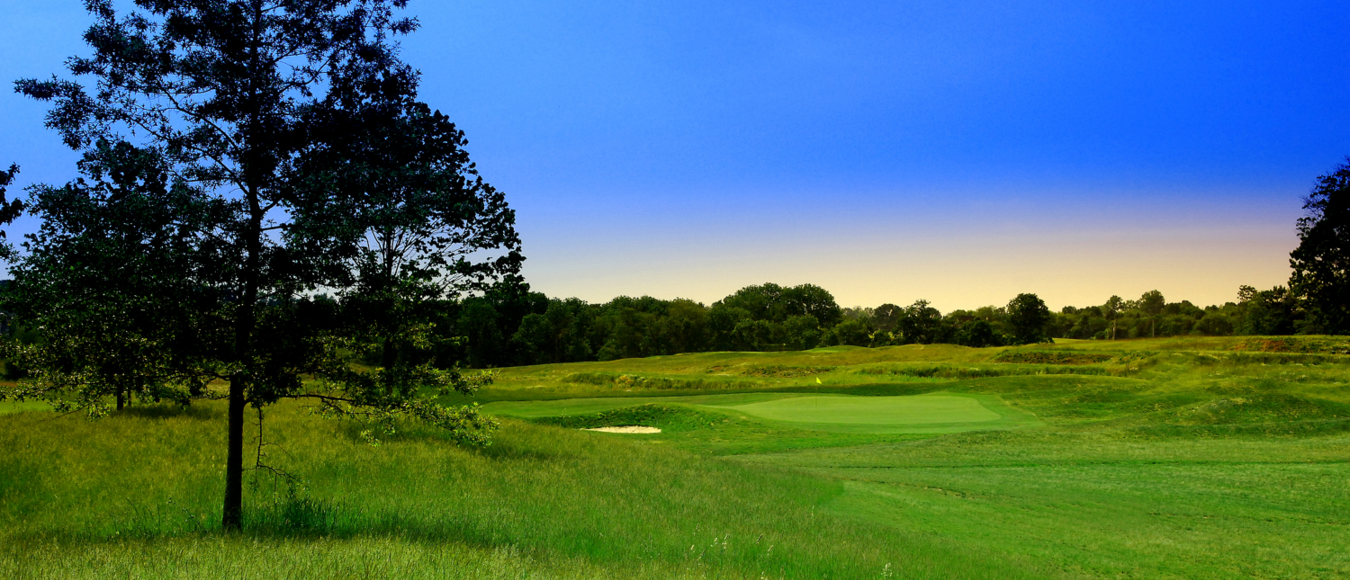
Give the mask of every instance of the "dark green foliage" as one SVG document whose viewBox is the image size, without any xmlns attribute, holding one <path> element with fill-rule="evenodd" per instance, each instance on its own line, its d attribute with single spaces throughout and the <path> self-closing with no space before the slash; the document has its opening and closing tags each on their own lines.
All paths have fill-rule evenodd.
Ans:
<svg viewBox="0 0 1350 580">
<path fill-rule="evenodd" d="M 732 343 L 738 346 L 737 350 L 754 351 L 761 351 L 780 350 L 783 343 L 782 328 L 781 324 L 762 319 L 742 320 L 732 331 Z"/>
<path fill-rule="evenodd" d="M 523 364 L 534 364 L 568 362 L 590 360 L 592 352 L 585 333 L 592 323 L 592 313 L 585 303 L 575 298 L 564 300 L 550 300 L 547 310 L 542 314 L 530 314 L 524 317 L 512 339 Z"/>
<path fill-rule="evenodd" d="M 748 286 L 725 298 L 717 304 L 743 309 L 750 313 L 751 319 L 779 323 L 786 321 L 789 317 L 807 315 L 813 316 L 825 327 L 834 326 L 843 316 L 831 293 L 818 286 L 807 284 L 787 288 L 771 283 L 757 286 Z"/>
<path fill-rule="evenodd" d="M 1215 336 L 1229 335 L 1233 334 L 1234 328 L 1234 324 L 1230 316 L 1217 310 L 1205 312 L 1202 318 L 1195 324 L 1194 328 L 1199 334 Z"/>
<path fill-rule="evenodd" d="M 5 289 L 2 307 L 27 328 L 39 329 L 32 339 L 8 342 L 5 356 L 18 367 L 34 371 L 34 380 L 7 393 L 11 399 L 45 399 L 66 410 L 82 410 L 94 416 L 106 413 L 106 398 L 113 398 L 119 410 L 134 397 L 148 401 L 167 399 L 183 403 L 203 395 L 204 384 L 222 373 L 214 359 L 229 348 L 230 336 L 220 321 L 225 298 L 199 269 L 219 251 L 202 235 L 206 225 L 228 210 L 179 179 L 172 178 L 161 155 L 123 142 L 98 141 L 79 165 L 84 177 L 61 187 L 35 186 L 31 210 L 43 223 L 24 245 L 27 254 L 10 269 L 16 280 Z M 273 337 L 284 341 L 285 332 Z"/>
<path fill-rule="evenodd" d="M 999 346 L 1005 344 L 1005 338 L 996 332 L 993 327 L 988 321 L 981 319 L 973 319 L 959 326 L 955 332 L 953 342 L 958 345 L 980 348 L 991 346 Z"/>
<path fill-rule="evenodd" d="M 713 304 L 708 313 L 708 329 L 711 335 L 711 344 L 712 350 L 721 351 L 728 351 L 743 350 L 736 331 L 737 327 L 754 319 L 748 310 L 719 302 Z"/>
<path fill-rule="evenodd" d="M 1237 334 L 1256 335 L 1270 335 L 1293 334 L 1299 325 L 1300 315 L 1296 298 L 1287 288 L 1279 286 L 1266 291 L 1258 291 L 1249 286 L 1242 286 L 1239 291 L 1239 307 L 1241 314 L 1241 322 Z"/>
<path fill-rule="evenodd" d="M 14 177 L 19 173 L 19 166 L 12 165 L 6 170 L 0 170 L 0 225 L 6 225 L 12 222 L 20 216 L 24 208 L 23 202 L 17 199 L 7 200 L 6 193 L 7 187 L 12 184 Z M 12 249 L 8 242 L 0 243 L 0 259 L 8 260 L 13 258 Z M 4 230 L 0 230 L 0 240 L 6 239 L 6 234 Z"/>
<path fill-rule="evenodd" d="M 1112 295 L 1101 308 L 1103 315 L 1110 323 L 1110 334 L 1109 338 L 1113 340 L 1117 339 L 1117 324 L 1121 310 L 1125 308 L 1125 302 L 1118 296 Z"/>
<path fill-rule="evenodd" d="M 588 304 L 574 299 L 562 301 L 526 291 L 523 311 L 533 315 L 528 322 L 499 317 L 487 298 L 471 298 L 445 305 L 444 310 L 453 313 L 455 334 L 469 337 L 465 360 L 478 367 L 633 358 L 689 352 L 809 350 L 818 346 L 843 345 L 875 347 L 947 343 L 977 348 L 1042 342 L 1055 338 L 1094 339 L 1163 337 L 1188 335 L 1287 334 L 1306 329 L 1302 310 L 1296 298 L 1281 288 L 1260 292 L 1243 286 L 1238 302 L 1200 308 L 1188 301 L 1166 302 L 1160 292 L 1152 291 L 1131 302 L 1113 295 L 1104 305 L 1081 308 L 1066 306 L 1054 314 L 1033 294 L 1018 295 L 1007 307 L 986 306 L 973 310 L 956 310 L 944 315 L 921 299 L 904 308 L 887 303 L 875 308 L 858 307 L 839 309 L 843 321 L 828 328 L 812 315 L 791 315 L 779 322 L 774 318 L 785 309 L 772 307 L 792 289 L 770 284 L 748 287 L 708 307 L 686 300 L 620 297 L 606 304 Z M 486 296 L 497 295 L 497 285 Z"/>
<path fill-rule="evenodd" d="M 659 320 L 666 306 L 662 301 L 649 297 L 634 298 L 621 296 L 602 307 L 597 326 L 604 329 L 608 339 L 601 347 L 598 353 L 600 360 L 610 360 L 666 354 L 659 351 Z"/>
<path fill-rule="evenodd" d="M 1158 290 L 1153 290 L 1143 294 L 1138 302 L 1139 308 L 1148 318 L 1150 322 L 1150 337 L 1156 336 L 1157 317 L 1163 312 L 1166 303 L 1162 294 Z"/>
<path fill-rule="evenodd" d="M 807 350 L 820 345 L 823 334 L 819 320 L 814 316 L 810 315 L 790 316 L 783 324 L 783 337 L 784 346 L 789 350 Z"/>
<path fill-rule="evenodd" d="M 480 180 L 463 149 L 464 137 L 445 117 L 416 101 L 417 72 L 399 61 L 393 37 L 416 29 L 415 20 L 395 16 L 404 0 L 301 0 L 272 5 L 256 0 L 201 2 L 136 1 L 121 14 L 110 0 L 85 3 L 95 21 L 84 36 L 94 54 L 68 60 L 71 74 L 94 80 L 91 88 L 70 80 L 20 80 L 18 92 L 53 104 L 46 121 L 70 147 L 85 153 L 83 170 L 94 183 L 75 182 L 63 189 L 39 188 L 48 225 L 16 272 L 14 311 L 46 329 L 40 348 L 22 351 L 40 389 L 87 392 L 91 409 L 99 392 L 207 394 L 203 378 L 227 379 L 229 401 L 224 524 L 236 528 L 241 522 L 244 410 L 289 397 L 313 397 L 329 411 L 388 424 L 395 416 L 415 416 L 475 439 L 481 422 L 473 410 L 440 408 L 419 389 L 427 383 L 471 391 L 470 383 L 431 364 L 436 350 L 432 302 L 448 291 L 483 288 L 495 276 L 513 273 L 520 262 L 512 215 L 500 194 Z M 344 299 L 340 306 L 301 298 L 318 287 L 335 288 Z M 343 355 L 378 356 L 382 366 L 368 370 L 352 368 Z M 328 380 L 311 390 L 300 375 L 317 374 Z"/>
<path fill-rule="evenodd" d="M 837 307 L 826 292 L 808 284 L 790 289 L 768 284 L 750 287 L 708 307 L 686 299 L 662 300 L 647 296 L 637 298 L 620 296 L 604 304 L 589 305 L 579 300 L 550 300 L 535 292 L 541 306 L 529 306 L 517 321 L 497 314 L 498 307 L 486 308 L 496 289 L 490 290 L 484 298 L 467 298 L 458 307 L 458 333 L 470 337 L 468 361 L 478 367 L 631 358 L 713 350 L 746 351 L 802 350 L 819 346 L 824 331 L 815 311 L 837 318 Z M 482 344 L 498 343 L 497 336 L 510 336 L 510 344 L 494 352 L 484 352 L 474 345 L 474 336 L 483 336 Z M 494 325 L 489 320 L 500 318 Z"/>
<path fill-rule="evenodd" d="M 1317 185 L 1304 201 L 1305 216 L 1298 220 L 1299 247 L 1290 254 L 1290 264 L 1293 271 L 1289 284 L 1292 293 L 1306 300 L 1318 331 L 1325 333 L 1340 334 L 1350 333 L 1350 157 L 1333 172 L 1319 177 Z"/>
<path fill-rule="evenodd" d="M 914 304 L 904 309 L 896 322 L 892 332 L 894 344 L 930 344 L 947 341 L 948 329 L 944 326 L 941 313 L 937 309 L 930 307 L 928 300 L 917 300 Z"/>
<path fill-rule="evenodd" d="M 872 322 L 878 331 L 888 333 L 894 330 L 903 316 L 905 315 L 904 309 L 894 304 L 885 303 L 872 310 Z"/>
<path fill-rule="evenodd" d="M 448 301 L 441 304 L 441 321 L 436 330 L 443 338 L 464 337 L 464 343 L 457 348 L 449 350 L 442 355 L 446 362 L 461 361 L 474 368 L 485 368 L 522 364 L 522 355 L 519 351 L 540 352 L 538 347 L 528 346 L 513 338 L 526 317 L 532 314 L 544 314 L 550 305 L 549 299 L 541 293 L 532 291 L 519 275 L 507 275 L 491 286 L 480 296 L 470 296 L 458 302 Z"/>
<path fill-rule="evenodd" d="M 868 321 L 854 318 L 845 320 L 836 325 L 825 334 L 822 343 L 828 346 L 842 345 L 855 346 L 871 346 L 873 331 Z"/>
<path fill-rule="evenodd" d="M 1114 296 L 1104 305 L 1081 308 L 1066 307 L 1055 315 L 1049 327 L 1049 335 L 1054 338 L 1095 339 L 1129 338 L 1191 335 L 1228 336 L 1240 331 L 1244 312 L 1239 304 L 1233 303 L 1201 309 L 1188 301 L 1168 303 L 1163 300 L 1161 294 L 1151 290 L 1137 301 L 1126 301 Z"/>
<path fill-rule="evenodd" d="M 1052 314 L 1041 299 L 1036 294 L 1022 293 L 1011 300 L 1007 307 L 1008 319 L 1011 330 L 1010 338 L 1013 344 L 1031 344 L 1050 340 L 1045 329 L 1051 321 Z"/>
</svg>

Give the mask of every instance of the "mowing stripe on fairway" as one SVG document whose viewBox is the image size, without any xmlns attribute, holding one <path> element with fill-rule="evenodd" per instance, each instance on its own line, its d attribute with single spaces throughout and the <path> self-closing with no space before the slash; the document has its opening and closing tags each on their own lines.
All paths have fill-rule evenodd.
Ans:
<svg viewBox="0 0 1350 580">
<path fill-rule="evenodd" d="M 817 423 L 847 425 L 923 425 L 990 422 L 1003 417 L 987 408 L 974 398 L 957 396 L 939 395 L 864 397 L 840 395 L 818 395 L 786 398 L 727 407 L 757 417 L 777 421 L 796 423 Z"/>
<path fill-rule="evenodd" d="M 483 410 L 492 414 L 528 418 L 583 415 L 652 403 L 671 404 L 735 415 L 743 419 L 790 428 L 833 432 L 889 434 L 910 433 L 949 433 L 974 430 L 1007 429 L 1038 426 L 1043 424 L 1029 413 L 1010 407 L 995 396 L 945 392 L 908 396 L 804 395 L 793 393 L 766 393 L 664 397 L 629 397 L 497 402 L 484 405 Z"/>
</svg>

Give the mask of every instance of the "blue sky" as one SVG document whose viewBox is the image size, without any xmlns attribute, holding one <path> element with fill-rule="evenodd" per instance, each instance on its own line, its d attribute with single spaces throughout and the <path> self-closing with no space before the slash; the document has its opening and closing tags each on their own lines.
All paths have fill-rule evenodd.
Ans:
<svg viewBox="0 0 1350 580">
<path fill-rule="evenodd" d="M 1018 292 L 1038 292 L 1051 306 L 1100 304 L 1113 293 L 1132 298 L 1150 289 L 1203 304 L 1232 300 L 1240 283 L 1266 288 L 1286 281 L 1300 203 L 1316 176 L 1332 170 L 1350 151 L 1350 13 L 1341 2 L 703 2 L 411 1 L 423 29 L 404 40 L 404 58 L 423 72 L 422 98 L 460 124 L 483 174 L 517 207 L 531 285 L 547 294 L 603 301 L 621 294 L 714 301 L 742 286 L 767 282 L 821 284 L 846 305 L 906 304 L 924 297 L 943 310 L 1004 303 Z M 78 36 L 88 21 L 76 0 L 11 2 L 0 30 L 0 79 L 60 73 L 63 58 L 84 51 Z M 0 92 L 0 162 L 22 164 L 21 183 L 66 181 L 73 174 L 72 157 L 41 124 L 43 106 Z"/>
</svg>

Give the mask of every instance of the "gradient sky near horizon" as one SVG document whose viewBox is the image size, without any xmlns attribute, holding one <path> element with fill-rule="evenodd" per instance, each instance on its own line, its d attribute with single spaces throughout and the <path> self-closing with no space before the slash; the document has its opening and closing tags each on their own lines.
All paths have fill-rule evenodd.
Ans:
<svg viewBox="0 0 1350 580">
<path fill-rule="evenodd" d="M 1233 301 L 1239 284 L 1267 288 L 1287 281 L 1301 203 L 1317 176 L 1334 170 L 1350 151 L 1350 10 L 1344 1 L 1107 1 L 833 2 L 664 0 L 543 2 L 520 0 L 436 2 L 413 0 L 407 11 L 420 17 L 422 29 L 403 40 L 404 58 L 423 72 L 422 99 L 449 115 L 468 135 L 472 157 L 517 210 L 529 284 L 548 295 L 602 302 L 619 295 L 691 298 L 708 304 L 750 283 L 818 284 L 846 305 L 908 304 L 923 297 L 943 311 L 1005 303 L 1019 292 L 1036 292 L 1052 307 L 1100 304 L 1113 294 L 1132 299 L 1151 289 L 1201 305 Z M 61 74 L 65 57 L 87 52 L 79 36 L 90 21 L 78 0 L 8 1 L 0 31 L 0 80 Z M 62 183 L 74 177 L 74 157 L 42 123 L 45 106 L 0 90 L 0 163 L 23 166 L 15 191 L 33 182 Z M 11 237 L 35 226 L 27 220 L 9 228 Z"/>
</svg>

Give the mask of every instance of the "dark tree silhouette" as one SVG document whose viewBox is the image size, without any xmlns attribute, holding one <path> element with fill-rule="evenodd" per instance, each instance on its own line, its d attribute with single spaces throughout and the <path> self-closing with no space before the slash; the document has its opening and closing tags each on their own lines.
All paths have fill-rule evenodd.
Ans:
<svg viewBox="0 0 1350 580">
<path fill-rule="evenodd" d="M 0 225 L 8 225 L 20 216 L 24 208 L 24 204 L 19 200 L 7 200 L 6 191 L 19 171 L 18 165 L 12 165 L 6 170 L 0 170 Z M 6 239 L 6 234 L 4 230 L 0 230 L 0 240 Z M 0 258 L 6 258 L 8 255 L 0 255 Z"/>
<path fill-rule="evenodd" d="M 1048 341 L 1046 326 L 1051 320 L 1052 314 L 1046 305 L 1036 294 L 1022 293 L 1010 301 L 1007 307 L 1008 321 L 1012 331 L 1011 338 L 1014 344 L 1028 344 Z"/>
<path fill-rule="evenodd" d="M 1166 303 L 1164 296 L 1157 290 L 1152 290 L 1143 294 L 1139 301 L 1139 309 L 1148 316 L 1150 321 L 1150 337 L 1156 337 L 1156 327 L 1157 317 L 1162 313 Z"/>
<path fill-rule="evenodd" d="M 134 0 L 129 12 L 120 15 L 111 0 L 85 2 L 95 21 L 85 34 L 94 54 L 68 60 L 71 74 L 94 80 L 91 88 L 63 78 L 19 80 L 16 89 L 30 97 L 55 103 L 46 120 L 72 149 L 84 151 L 134 135 L 137 147 L 158 159 L 172 188 L 193 200 L 211 208 L 179 237 L 185 262 L 163 274 L 173 287 L 196 289 L 200 302 L 154 299 L 157 309 L 188 307 L 212 324 L 188 327 L 194 334 L 162 344 L 176 361 L 183 347 L 204 358 L 199 366 L 228 381 L 228 441 L 223 526 L 236 529 L 241 524 L 244 414 L 247 405 L 260 409 L 284 397 L 316 397 L 340 410 L 386 418 L 393 414 L 411 414 L 463 434 L 486 426 L 472 410 L 439 408 L 407 384 L 417 363 L 380 377 L 349 377 L 336 392 L 307 391 L 299 376 L 318 370 L 341 373 L 334 330 L 313 322 L 333 318 L 306 310 L 332 308 L 332 303 L 303 300 L 302 295 L 318 287 L 371 289 L 364 296 L 392 298 L 374 309 L 376 321 L 411 302 L 389 288 L 414 288 L 421 294 L 437 275 L 477 276 L 509 270 L 515 249 L 509 214 L 460 156 L 463 138 L 444 118 L 415 103 L 416 74 L 398 59 L 394 37 L 414 31 L 416 21 L 396 16 L 407 0 Z M 479 239 L 507 247 L 502 268 L 475 266 L 472 250 Z M 375 343 L 393 346 L 426 329 L 366 324 Z M 446 195 L 488 206 L 447 213 L 440 203 Z M 429 241 L 408 253 L 408 239 L 429 240 L 450 231 L 450 244 Z M 392 127 L 371 131 L 371 119 L 394 119 Z M 403 268 L 384 268 L 392 246 Z M 29 276 L 39 277 L 47 268 L 34 256 Z M 361 168 L 357 154 L 376 157 L 374 167 Z M 88 309 L 93 300 L 69 302 L 68 309 Z M 448 377 L 454 387 L 470 390 L 462 378 Z M 114 283 L 110 290 L 134 293 L 134 287 Z M 362 240 L 386 247 L 363 252 Z M 83 243 L 89 230 L 69 232 Z M 402 163 L 408 171 L 383 171 Z M 132 254 L 135 243 L 115 251 Z M 473 231 L 480 224 L 494 232 Z"/>
<path fill-rule="evenodd" d="M 1293 271 L 1290 281 L 1290 290 L 1305 301 L 1317 329 L 1325 333 L 1342 334 L 1350 332 L 1350 158 L 1331 173 L 1319 177 L 1316 188 L 1305 198 L 1303 208 L 1307 214 L 1296 222 L 1301 244 L 1290 254 L 1290 264 Z"/>
</svg>

